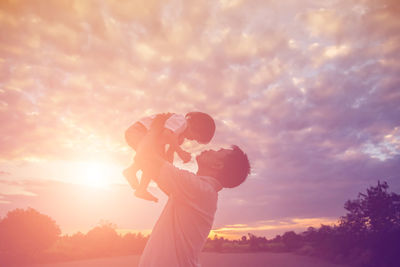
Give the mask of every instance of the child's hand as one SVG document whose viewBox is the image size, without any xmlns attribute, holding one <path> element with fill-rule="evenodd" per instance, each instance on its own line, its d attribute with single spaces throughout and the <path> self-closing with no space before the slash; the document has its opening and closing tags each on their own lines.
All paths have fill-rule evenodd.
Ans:
<svg viewBox="0 0 400 267">
<path fill-rule="evenodd" d="M 183 163 L 188 163 L 191 159 L 191 154 L 188 152 L 184 151 L 180 151 L 179 154 L 178 154 L 181 159 L 182 159 Z"/>
</svg>

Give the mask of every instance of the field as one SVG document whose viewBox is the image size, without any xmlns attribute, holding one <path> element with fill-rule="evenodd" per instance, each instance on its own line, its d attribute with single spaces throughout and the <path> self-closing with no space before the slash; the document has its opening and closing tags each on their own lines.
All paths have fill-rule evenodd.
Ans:
<svg viewBox="0 0 400 267">
<path fill-rule="evenodd" d="M 244 266 L 255 267 L 344 267 L 346 266 L 327 263 L 318 259 L 286 253 L 237 253 L 233 254 L 227 253 L 219 254 L 221 253 L 201 253 L 200 260 L 202 267 L 212 267 L 216 266 L 221 267 L 240 267 Z M 107 258 L 70 262 L 34 265 L 28 267 L 106 267 L 110 266 L 115 267 L 123 267 L 128 266 L 132 267 L 137 266 L 139 259 L 139 255 L 128 256 L 111 258 Z"/>
</svg>

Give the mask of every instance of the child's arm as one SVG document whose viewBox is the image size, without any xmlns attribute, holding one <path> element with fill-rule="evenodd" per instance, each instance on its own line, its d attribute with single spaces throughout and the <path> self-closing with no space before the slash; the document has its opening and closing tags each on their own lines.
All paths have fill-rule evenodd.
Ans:
<svg viewBox="0 0 400 267">
<path fill-rule="evenodd" d="M 179 146 L 177 150 L 178 151 L 176 151 L 179 157 L 182 159 L 183 163 L 186 163 L 190 161 L 191 159 L 191 154 L 188 152 L 184 150 L 182 150 Z"/>
<path fill-rule="evenodd" d="M 180 147 L 179 136 L 178 136 L 170 130 L 169 129 L 165 129 L 163 133 L 163 138 L 165 138 L 165 142 L 169 144 L 169 147 L 166 153 L 166 157 L 169 162 L 173 162 L 174 151 L 178 154 L 178 155 L 183 161 L 185 163 L 189 162 L 191 159 L 191 154 L 185 151 Z"/>
</svg>

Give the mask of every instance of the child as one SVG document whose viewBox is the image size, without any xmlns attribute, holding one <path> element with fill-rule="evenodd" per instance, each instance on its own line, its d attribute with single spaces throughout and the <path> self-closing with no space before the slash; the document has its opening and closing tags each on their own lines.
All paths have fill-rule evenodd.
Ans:
<svg viewBox="0 0 400 267">
<path fill-rule="evenodd" d="M 205 144 L 209 143 L 213 136 L 215 131 L 215 123 L 211 116 L 205 113 L 199 112 L 188 112 L 185 116 L 172 113 L 162 114 L 165 123 L 158 139 L 160 143 L 158 152 L 170 162 L 173 162 L 174 151 L 175 151 L 185 164 L 191 160 L 191 154 L 183 150 L 180 146 L 185 139 L 198 141 L 198 143 Z M 135 195 L 140 198 L 156 202 L 159 200 L 146 190 L 151 179 L 144 174 L 143 173 L 140 183 L 135 175 L 140 168 L 134 163 L 122 172 L 130 184 L 132 188 L 136 190 Z M 125 133 L 125 138 L 129 146 L 131 146 L 135 151 L 139 146 L 140 142 L 147 133 L 157 115 L 146 117 L 136 122 L 127 129 Z M 165 145 L 169 145 L 167 151 L 165 152 Z"/>
</svg>

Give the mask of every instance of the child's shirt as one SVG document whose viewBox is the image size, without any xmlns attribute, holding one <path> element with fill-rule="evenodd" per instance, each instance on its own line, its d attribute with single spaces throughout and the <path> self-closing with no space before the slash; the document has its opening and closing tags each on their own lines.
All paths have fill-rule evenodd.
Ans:
<svg viewBox="0 0 400 267">
<path fill-rule="evenodd" d="M 187 121 L 184 115 L 180 114 L 177 114 L 173 113 L 166 121 L 163 127 L 170 130 L 178 136 L 184 132 L 186 130 L 187 126 Z M 149 130 L 154 119 L 157 115 L 158 114 L 146 117 L 145 117 L 139 120 L 140 123 L 148 130 Z"/>
</svg>

